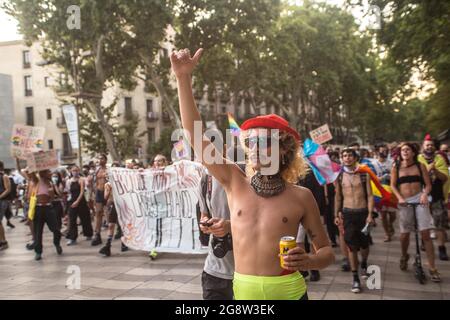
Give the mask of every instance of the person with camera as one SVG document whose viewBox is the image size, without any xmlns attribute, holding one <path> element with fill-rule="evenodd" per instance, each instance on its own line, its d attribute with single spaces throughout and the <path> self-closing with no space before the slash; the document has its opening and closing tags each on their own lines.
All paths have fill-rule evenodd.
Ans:
<svg viewBox="0 0 450 320">
<path fill-rule="evenodd" d="M 231 238 L 230 212 L 225 191 L 218 181 L 210 175 L 206 174 L 202 180 L 202 198 L 199 204 L 201 212 L 200 225 L 200 230 L 204 233 L 209 235 L 208 254 L 206 258 L 202 276 L 203 300 L 233 300 L 233 287 L 234 261 L 232 249 Z"/>
</svg>

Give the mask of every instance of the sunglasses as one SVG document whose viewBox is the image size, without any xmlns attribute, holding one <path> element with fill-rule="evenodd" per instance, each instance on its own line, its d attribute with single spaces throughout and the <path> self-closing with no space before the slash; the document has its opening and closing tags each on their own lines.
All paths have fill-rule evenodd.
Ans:
<svg viewBox="0 0 450 320">
<path fill-rule="evenodd" d="M 252 136 L 254 137 L 250 137 L 244 140 L 246 148 L 251 149 L 252 149 L 256 146 L 257 146 L 261 149 L 263 149 L 270 148 L 272 143 L 272 137 L 268 136 Z"/>
</svg>

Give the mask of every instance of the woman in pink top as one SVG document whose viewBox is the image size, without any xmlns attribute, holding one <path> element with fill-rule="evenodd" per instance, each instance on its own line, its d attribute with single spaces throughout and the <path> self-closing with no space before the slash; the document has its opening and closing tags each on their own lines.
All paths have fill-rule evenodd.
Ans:
<svg viewBox="0 0 450 320">
<path fill-rule="evenodd" d="M 57 216 L 52 204 L 55 195 L 51 178 L 52 175 L 50 170 L 39 171 L 39 177 L 35 189 L 37 200 L 36 210 L 34 220 L 35 248 L 35 260 L 41 260 L 42 256 L 42 238 L 44 225 L 47 224 L 48 228 L 53 232 L 53 242 L 56 248 L 58 255 L 62 255 L 62 248 L 60 245 L 61 233 L 58 225 Z"/>
</svg>

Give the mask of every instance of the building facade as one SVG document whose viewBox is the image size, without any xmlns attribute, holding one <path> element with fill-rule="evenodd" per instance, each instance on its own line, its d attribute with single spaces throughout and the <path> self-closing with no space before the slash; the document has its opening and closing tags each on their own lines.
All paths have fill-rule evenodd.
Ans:
<svg viewBox="0 0 450 320">
<path fill-rule="evenodd" d="M 36 42 L 30 47 L 26 46 L 24 41 L 16 41 L 0 42 L 0 73 L 8 75 L 12 82 L 12 104 L 14 116 L 10 124 L 10 128 L 15 123 L 33 126 L 45 127 L 46 131 L 44 150 L 57 149 L 62 164 L 78 163 L 78 150 L 72 150 L 69 137 L 61 108 L 62 103 L 54 89 L 56 87 L 60 87 L 68 80 L 64 73 L 50 65 L 44 65 L 40 52 L 42 47 Z M 136 152 L 136 156 L 142 160 L 146 160 L 146 152 L 148 144 L 154 142 L 159 138 L 163 124 L 163 115 L 160 100 L 147 91 L 142 80 L 133 91 L 125 91 L 115 86 L 104 91 L 102 105 L 109 105 L 117 96 L 116 118 L 119 123 L 123 123 L 131 112 L 139 116 L 139 126 L 137 132 L 147 132 L 141 139 L 141 147 Z M 88 154 L 82 151 L 83 163 L 87 163 L 91 159 Z M 2 125 L 2 134 L 6 134 L 6 129 Z M 10 131 L 7 135 L 9 141 Z M 84 144 L 81 140 L 82 150 Z"/>
<path fill-rule="evenodd" d="M 13 97 L 13 93 L 12 78 L 10 75 L 0 74 L 0 159 L 4 164 L 6 168 L 12 168 L 16 166 L 14 159 L 10 155 L 10 137 L 14 120 Z"/>
</svg>

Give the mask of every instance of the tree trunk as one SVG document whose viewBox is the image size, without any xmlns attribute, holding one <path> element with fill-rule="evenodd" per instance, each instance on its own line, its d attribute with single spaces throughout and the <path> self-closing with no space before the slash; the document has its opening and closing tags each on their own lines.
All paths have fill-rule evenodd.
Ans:
<svg viewBox="0 0 450 320">
<path fill-rule="evenodd" d="M 117 146 L 114 138 L 113 131 L 111 127 L 106 120 L 101 107 L 100 101 L 93 102 L 89 100 L 85 100 L 92 113 L 95 114 L 97 121 L 99 121 L 100 130 L 101 130 L 103 134 L 109 151 L 113 161 L 121 161 L 120 155 L 117 149 Z"/>
</svg>

